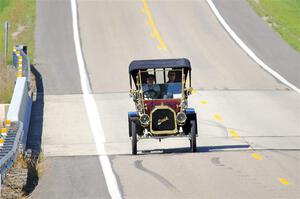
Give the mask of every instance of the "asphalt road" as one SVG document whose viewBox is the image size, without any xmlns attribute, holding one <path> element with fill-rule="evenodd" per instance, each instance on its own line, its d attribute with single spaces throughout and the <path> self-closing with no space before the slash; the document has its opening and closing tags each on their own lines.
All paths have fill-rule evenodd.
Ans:
<svg viewBox="0 0 300 199">
<path fill-rule="evenodd" d="M 44 166 L 40 169 L 41 175 L 37 186 L 31 196 L 33 198 L 109 198 L 108 191 L 96 150 L 95 142 L 91 133 L 83 100 L 80 82 L 77 62 L 74 45 L 71 11 L 71 6 L 70 1 L 54 0 L 46 0 L 37 2 L 36 43 L 36 49 L 37 55 L 35 68 L 39 74 L 38 94 L 38 100 L 33 105 L 33 114 L 31 117 L 31 124 L 29 136 L 28 147 L 34 149 L 38 149 L 41 143 L 42 152 L 45 159 Z"/>
<path fill-rule="evenodd" d="M 245 0 L 237 1 L 239 0 L 231 0 L 227 1 L 217 0 L 213 0 L 219 11 L 224 18 L 230 25 L 231 27 L 246 44 L 257 53 L 258 56 L 271 68 L 276 71 L 293 84 L 299 88 L 300 86 L 300 54 L 292 48 L 282 39 L 278 33 L 274 31 L 269 25 L 266 25 L 266 22 L 256 14 Z M 255 35 L 252 34 L 255 32 Z"/>
<path fill-rule="evenodd" d="M 43 164 L 45 167 L 40 169 L 44 172 L 41 181 L 38 188 L 37 188 L 32 196 L 34 198 L 110 198 L 109 194 L 108 194 L 105 182 L 103 179 L 104 177 L 99 164 L 98 156 L 84 156 L 80 156 L 58 157 L 48 157 Z"/>
<path fill-rule="evenodd" d="M 71 20 L 71 14 L 70 3 L 65 0 L 37 0 L 36 27 L 35 35 L 36 43 L 36 58 L 35 62 L 37 65 L 36 67 L 43 77 L 44 92 L 47 94 L 76 94 L 81 93 L 81 86 L 78 80 L 79 76 L 75 52 L 75 47 L 73 37 L 73 32 Z"/>
<path fill-rule="evenodd" d="M 280 84 L 272 76 L 265 72 L 259 67 L 235 44 L 227 33 L 223 29 L 207 5 L 204 1 L 171 1 L 161 1 L 149 3 L 150 9 L 152 13 L 154 21 L 168 49 L 165 51 L 157 49 L 157 43 L 156 39 L 151 38 L 152 29 L 147 20 L 148 18 L 146 14 L 141 12 L 143 5 L 138 1 L 79 1 L 79 14 L 82 45 L 86 63 L 92 86 L 94 92 L 128 92 L 128 64 L 134 59 L 181 57 L 187 57 L 191 60 L 195 77 L 193 82 L 195 88 L 200 89 L 285 89 L 285 86 Z M 101 71 L 100 64 L 105 66 L 105 71 Z M 175 15 L 174 13 L 183 13 L 179 16 Z"/>
<path fill-rule="evenodd" d="M 78 6 L 79 24 L 82 48 L 90 81 L 106 139 L 105 148 L 108 154 L 123 198 L 297 198 L 300 194 L 300 151 L 300 103 L 299 94 L 289 89 L 262 69 L 239 48 L 221 26 L 205 1 L 155 1 L 147 2 L 154 23 L 166 48 L 162 49 L 159 39 L 152 34 L 153 30 L 143 3 L 139 1 L 86 1 L 80 0 Z M 38 65 L 46 82 L 52 80 L 70 82 L 61 85 L 65 90 L 62 95 L 45 95 L 45 100 L 42 145 L 46 158 L 46 168 L 36 189 L 32 194 L 32 198 L 100 198 L 108 196 L 101 166 L 95 159 L 96 151 L 83 102 L 82 95 L 70 95 L 80 82 L 72 79 L 78 76 L 78 66 L 71 64 L 70 70 L 50 61 Z M 191 97 L 189 102 L 190 106 L 195 107 L 198 114 L 198 153 L 193 154 L 188 152 L 188 139 L 164 140 L 160 143 L 156 141 L 146 140 L 139 143 L 138 147 L 140 155 L 130 156 L 130 142 L 128 138 L 127 112 L 133 110 L 133 104 L 128 96 L 128 64 L 133 59 L 156 58 L 186 57 L 191 60 L 193 69 L 193 86 L 200 91 Z M 52 9 L 49 15 L 41 14 L 36 17 L 51 18 L 52 23 L 37 26 L 37 46 L 43 47 L 42 41 L 48 40 L 48 34 L 38 34 L 57 27 L 57 21 L 67 26 L 73 22 L 69 15 L 63 15 L 59 12 L 70 13 L 68 1 L 52 1 L 38 1 L 38 10 L 60 7 L 62 9 Z M 56 37 L 62 37 L 62 43 L 49 42 L 50 48 L 59 45 L 58 49 L 73 46 L 69 28 L 66 34 L 57 34 Z M 63 74 L 70 74 L 62 79 L 51 72 L 59 70 Z M 52 87 L 50 83 L 45 83 L 45 90 L 53 88 L 53 94 L 61 89 Z M 77 62 L 73 55 L 68 57 L 67 63 Z M 49 190 L 57 190 L 58 194 L 52 195 Z M 43 69 L 43 64 L 49 64 L 48 70 Z M 71 47 L 69 52 L 75 52 Z"/>
</svg>

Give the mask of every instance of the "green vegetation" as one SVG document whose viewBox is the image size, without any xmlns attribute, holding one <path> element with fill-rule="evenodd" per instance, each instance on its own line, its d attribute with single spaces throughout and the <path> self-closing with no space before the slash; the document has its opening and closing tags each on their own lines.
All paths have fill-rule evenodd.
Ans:
<svg viewBox="0 0 300 199">
<path fill-rule="evenodd" d="M 34 38 L 35 16 L 35 0 L 0 0 L 0 83 L 0 103 L 8 103 L 10 102 L 14 86 L 16 72 L 12 68 L 8 66 L 4 62 L 4 24 L 7 19 L 10 25 L 9 30 L 8 65 L 12 63 L 11 53 L 15 44 L 23 44 L 27 45 L 29 50 L 28 53 L 30 56 L 31 60 L 33 60 L 34 54 Z"/>
<path fill-rule="evenodd" d="M 0 14 L 4 8 L 8 5 L 9 0 L 1 0 L 0 3 Z"/>
<path fill-rule="evenodd" d="M 285 40 L 296 50 L 300 52 L 300 0 L 248 0 L 249 3 L 259 15 L 269 23 L 281 36 Z"/>
</svg>

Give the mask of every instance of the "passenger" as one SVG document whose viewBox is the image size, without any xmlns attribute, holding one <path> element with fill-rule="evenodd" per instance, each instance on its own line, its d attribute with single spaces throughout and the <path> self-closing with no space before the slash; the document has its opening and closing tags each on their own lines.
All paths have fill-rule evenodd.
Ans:
<svg viewBox="0 0 300 199">
<path fill-rule="evenodd" d="M 166 90 L 164 96 L 165 99 L 172 98 L 174 98 L 174 94 L 181 94 L 181 88 L 182 90 L 181 83 L 182 82 L 175 82 L 176 78 L 176 72 L 174 71 L 169 71 L 168 74 L 168 80 L 166 86 Z"/>
<path fill-rule="evenodd" d="M 160 91 L 160 86 L 156 84 L 154 84 L 154 82 L 155 76 L 151 74 L 147 76 L 147 80 L 146 83 L 148 84 L 144 84 L 142 87 L 145 99 L 146 98 L 157 99 L 159 97 Z"/>
<path fill-rule="evenodd" d="M 176 75 L 175 71 L 169 71 L 168 74 L 168 79 L 167 83 L 174 83 L 176 79 Z"/>
</svg>

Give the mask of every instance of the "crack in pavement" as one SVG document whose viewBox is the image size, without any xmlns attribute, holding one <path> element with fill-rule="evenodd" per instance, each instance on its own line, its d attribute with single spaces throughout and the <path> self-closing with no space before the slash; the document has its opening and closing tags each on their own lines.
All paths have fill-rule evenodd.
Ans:
<svg viewBox="0 0 300 199">
<path fill-rule="evenodd" d="M 165 178 L 158 174 L 153 171 L 150 170 L 144 167 L 142 163 L 144 161 L 142 160 L 137 160 L 134 162 L 134 166 L 138 169 L 146 173 L 147 173 L 152 176 L 157 180 L 166 186 L 169 190 L 177 192 L 176 193 L 176 195 L 181 195 L 181 194 L 177 188 L 170 182 Z"/>
</svg>

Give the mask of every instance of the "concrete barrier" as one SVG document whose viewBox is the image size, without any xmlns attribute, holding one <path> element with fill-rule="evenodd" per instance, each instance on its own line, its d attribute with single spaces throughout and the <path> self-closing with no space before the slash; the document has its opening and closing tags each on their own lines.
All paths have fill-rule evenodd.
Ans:
<svg viewBox="0 0 300 199">
<path fill-rule="evenodd" d="M 25 149 L 27 141 L 27 138 L 30 120 L 32 101 L 31 97 L 29 95 L 28 85 L 27 78 L 25 77 L 21 77 L 17 78 L 12 98 L 8 111 L 6 119 L 13 121 L 11 122 L 21 121 L 23 124 L 23 128 L 24 132 L 22 140 L 23 149 Z"/>
</svg>

